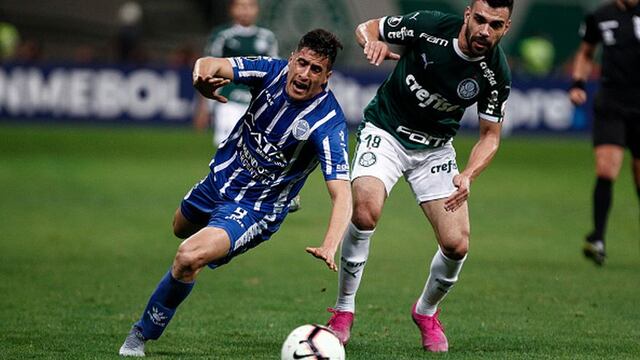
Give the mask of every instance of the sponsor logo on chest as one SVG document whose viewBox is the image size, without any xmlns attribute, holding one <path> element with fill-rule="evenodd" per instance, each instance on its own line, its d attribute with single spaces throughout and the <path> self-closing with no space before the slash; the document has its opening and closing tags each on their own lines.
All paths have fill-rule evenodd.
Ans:
<svg viewBox="0 0 640 360">
<path fill-rule="evenodd" d="M 418 106 L 425 108 L 430 107 L 436 110 L 446 112 L 451 112 L 460 108 L 460 105 L 451 104 L 448 100 L 438 93 L 431 93 L 420 85 L 413 74 L 409 74 L 404 81 L 419 102 Z"/>
<path fill-rule="evenodd" d="M 285 156 L 279 147 L 273 144 L 268 140 L 266 135 L 261 132 L 251 129 L 250 134 L 254 141 L 254 146 L 255 152 L 263 158 L 270 163 L 279 167 L 284 167 L 288 165 L 288 162 Z"/>
</svg>

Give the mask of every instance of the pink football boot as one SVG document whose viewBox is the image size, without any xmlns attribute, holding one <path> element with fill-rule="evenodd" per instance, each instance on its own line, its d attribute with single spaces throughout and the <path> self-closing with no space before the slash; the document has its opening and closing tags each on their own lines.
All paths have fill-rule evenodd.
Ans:
<svg viewBox="0 0 640 360">
<path fill-rule="evenodd" d="M 414 304 L 412 308 L 412 318 L 414 322 L 419 328 L 421 333 L 423 346 L 426 351 L 435 352 L 448 352 L 448 342 L 444 332 L 444 330 L 438 318 L 440 311 L 439 310 L 432 316 L 418 314 L 416 311 L 416 304 Z"/>
<path fill-rule="evenodd" d="M 333 331 L 344 346 L 346 346 L 350 338 L 350 331 L 353 324 L 354 318 L 354 313 L 346 311 L 341 311 L 331 308 L 326 309 L 333 314 L 326 325 Z"/>
</svg>

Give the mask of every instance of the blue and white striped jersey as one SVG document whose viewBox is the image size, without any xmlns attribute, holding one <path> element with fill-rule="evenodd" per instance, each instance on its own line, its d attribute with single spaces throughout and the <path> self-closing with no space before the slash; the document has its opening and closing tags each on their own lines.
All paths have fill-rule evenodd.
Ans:
<svg viewBox="0 0 640 360">
<path fill-rule="evenodd" d="M 248 85 L 251 89 L 252 100 L 247 111 L 235 127 L 230 136 L 221 144 L 210 165 L 216 187 L 222 196 L 238 203 L 249 204 L 255 211 L 280 213 L 299 192 L 309 174 L 320 164 L 325 180 L 349 180 L 349 170 L 347 148 L 347 129 L 344 114 L 332 92 L 327 89 L 308 101 L 292 101 L 285 92 L 288 69 L 288 61 L 262 57 L 236 57 L 228 59 L 233 66 L 234 82 Z"/>
</svg>

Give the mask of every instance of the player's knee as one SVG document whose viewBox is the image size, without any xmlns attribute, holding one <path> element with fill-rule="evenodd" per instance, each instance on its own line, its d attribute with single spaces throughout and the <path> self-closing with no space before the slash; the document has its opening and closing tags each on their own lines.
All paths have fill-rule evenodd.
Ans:
<svg viewBox="0 0 640 360">
<path fill-rule="evenodd" d="M 469 242 L 469 231 L 463 230 L 456 234 L 452 235 L 441 244 L 441 249 L 444 255 L 451 259 L 459 260 L 465 257 L 468 252 Z"/>
<path fill-rule="evenodd" d="M 352 223 L 360 230 L 367 231 L 375 229 L 380 213 L 366 206 L 356 206 L 353 211 L 352 218 Z"/>
<path fill-rule="evenodd" d="M 607 165 L 603 165 L 601 166 L 597 166 L 596 171 L 596 175 L 598 178 L 602 178 L 611 181 L 615 181 L 618 175 L 619 171 L 619 170 L 611 166 Z"/>
<path fill-rule="evenodd" d="M 179 246 L 179 247 L 174 260 L 174 268 L 178 274 L 185 274 L 183 275 L 191 274 L 195 272 L 203 266 L 201 257 L 198 252 L 192 249 L 184 243 Z"/>
</svg>

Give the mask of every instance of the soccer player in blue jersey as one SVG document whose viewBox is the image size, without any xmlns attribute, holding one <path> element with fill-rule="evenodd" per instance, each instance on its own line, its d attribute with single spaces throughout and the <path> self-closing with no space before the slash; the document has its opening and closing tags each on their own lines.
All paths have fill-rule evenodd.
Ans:
<svg viewBox="0 0 640 360">
<path fill-rule="evenodd" d="M 173 225 L 175 236 L 187 239 L 180 244 L 170 270 L 166 273 L 151 296 L 139 321 L 134 324 L 119 352 L 123 356 L 144 356 L 145 341 L 159 338 L 182 301 L 188 296 L 200 271 L 207 265 L 214 269 L 229 262 L 232 258 L 260 244 L 276 232 L 289 211 L 290 200 L 297 195 L 309 174 L 320 164 L 333 205 L 324 241 L 320 247 L 307 247 L 306 252 L 324 261 L 331 270 L 337 271 L 334 255 L 347 226 L 351 212 L 351 198 L 347 149 L 347 130 L 344 115 L 332 92 L 326 86 L 338 51 L 342 46 L 337 38 L 328 31 L 317 29 L 305 34 L 288 60 L 257 57 L 213 58 L 208 56 L 197 61 L 194 70 L 194 86 L 203 96 L 225 103 L 227 99 L 214 91 L 230 82 L 249 85 L 252 92 L 251 104 L 230 135 L 220 146 L 209 166 L 211 172 L 188 192 L 175 214 Z"/>
</svg>

